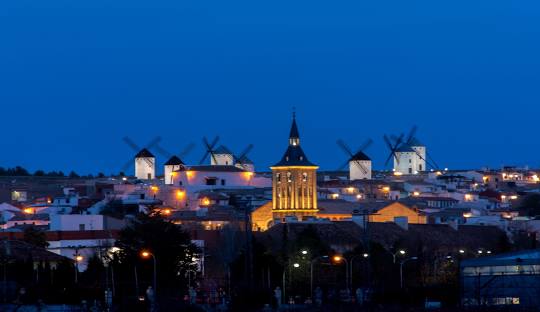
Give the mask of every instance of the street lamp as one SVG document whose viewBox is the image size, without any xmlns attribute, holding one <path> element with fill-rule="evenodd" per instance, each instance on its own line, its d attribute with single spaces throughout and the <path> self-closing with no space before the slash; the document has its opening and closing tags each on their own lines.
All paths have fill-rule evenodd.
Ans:
<svg viewBox="0 0 540 312">
<path fill-rule="evenodd" d="M 78 250 L 76 250 L 75 257 L 75 282 L 77 285 L 78 281 L 78 275 L 79 263 L 83 261 L 84 259 L 84 257 L 78 253 Z"/>
<path fill-rule="evenodd" d="M 335 263 L 339 263 L 344 262 L 345 264 L 345 283 L 346 289 L 349 289 L 349 263 L 345 257 L 338 255 L 336 255 L 332 258 Z"/>
<path fill-rule="evenodd" d="M 287 267 L 285 267 L 283 271 L 282 277 L 283 295 L 283 299 L 282 297 L 283 303 L 286 303 L 286 271 Z M 300 266 L 300 264 L 298 263 L 294 263 L 292 266 L 295 268 L 299 268 Z M 288 265 L 290 265 L 289 262 Z"/>
<path fill-rule="evenodd" d="M 153 260 L 153 280 L 154 296 L 157 297 L 157 265 L 155 255 L 149 251 L 145 250 L 142 250 L 140 254 L 142 258 L 147 259 L 151 257 Z"/>
<path fill-rule="evenodd" d="M 396 252 L 392 252 L 387 250 L 392 256 L 393 258 L 393 262 L 395 265 L 397 256 L 402 256 L 406 255 L 406 250 L 402 249 L 400 249 L 398 250 Z"/>
<path fill-rule="evenodd" d="M 410 261 L 419 259 L 415 256 L 413 257 L 412 257 L 405 259 L 400 262 L 400 288 L 403 289 L 403 265 Z"/>
<path fill-rule="evenodd" d="M 326 259 L 329 257 L 327 256 L 322 256 L 314 258 L 310 262 L 310 289 L 311 299 L 314 300 L 313 295 L 313 270 L 315 262 L 320 259 Z"/>
<path fill-rule="evenodd" d="M 361 255 L 356 255 L 352 257 L 350 261 L 350 265 L 349 270 L 350 270 L 349 277 L 349 283 L 352 288 L 353 286 L 353 268 L 354 260 L 360 257 L 364 258 L 362 259 L 366 259 L 370 256 L 369 255 L 368 253 L 364 253 Z"/>
</svg>

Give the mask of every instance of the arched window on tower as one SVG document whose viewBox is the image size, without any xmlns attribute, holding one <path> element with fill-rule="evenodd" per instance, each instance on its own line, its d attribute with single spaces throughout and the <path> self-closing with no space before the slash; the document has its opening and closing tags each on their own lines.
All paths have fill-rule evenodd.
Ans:
<svg viewBox="0 0 540 312">
<path fill-rule="evenodd" d="M 287 172 L 287 180 L 289 183 L 292 182 L 292 173 L 291 172 Z"/>
<path fill-rule="evenodd" d="M 308 178 L 308 175 L 305 171 L 302 175 L 302 180 L 303 182 L 307 182 Z"/>
</svg>

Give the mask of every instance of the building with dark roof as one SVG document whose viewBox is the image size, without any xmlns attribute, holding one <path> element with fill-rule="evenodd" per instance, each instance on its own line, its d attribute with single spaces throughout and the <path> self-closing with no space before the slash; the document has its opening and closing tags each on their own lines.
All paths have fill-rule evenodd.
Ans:
<svg viewBox="0 0 540 312">
<path fill-rule="evenodd" d="M 141 149 L 135 156 L 135 175 L 137 179 L 144 180 L 150 180 L 155 178 L 155 156 L 146 148 Z"/>
<path fill-rule="evenodd" d="M 482 306 L 513 308 L 517 310 L 523 311 L 523 309 L 537 309 L 540 305 L 540 249 L 500 254 L 491 256 L 465 260 L 461 261 L 460 268 L 462 291 L 462 304 L 467 307 Z"/>
<path fill-rule="evenodd" d="M 299 132 L 294 113 L 289 138 L 289 143 L 286 151 L 280 161 L 271 167 L 273 178 L 273 193 L 272 210 L 275 215 L 283 218 L 287 215 L 294 215 L 298 217 L 302 217 L 312 215 L 317 211 L 317 197 L 316 184 L 317 178 L 316 171 L 319 167 L 310 162 L 301 147 Z"/>
</svg>

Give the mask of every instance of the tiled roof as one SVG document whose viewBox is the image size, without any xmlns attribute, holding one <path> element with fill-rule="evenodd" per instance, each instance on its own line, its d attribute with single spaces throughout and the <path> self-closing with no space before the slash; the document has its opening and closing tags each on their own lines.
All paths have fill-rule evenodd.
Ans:
<svg viewBox="0 0 540 312">
<path fill-rule="evenodd" d="M 23 241 L 17 240 L 4 240 L 0 242 L 0 257 L 20 261 L 25 261 L 31 259 L 33 261 L 56 262 L 61 261 L 67 259 L 67 258 L 48 251 L 46 249 L 34 246 Z"/>
<path fill-rule="evenodd" d="M 302 149 L 299 145 L 289 145 L 285 153 L 280 161 L 274 165 L 274 167 L 293 166 L 317 166 L 310 162 Z"/>
</svg>

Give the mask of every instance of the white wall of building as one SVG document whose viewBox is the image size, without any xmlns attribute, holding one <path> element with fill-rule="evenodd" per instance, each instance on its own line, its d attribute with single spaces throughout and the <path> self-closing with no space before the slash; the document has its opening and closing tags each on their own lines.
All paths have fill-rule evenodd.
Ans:
<svg viewBox="0 0 540 312">
<path fill-rule="evenodd" d="M 351 161 L 349 162 L 349 166 L 350 180 L 354 180 L 371 179 L 372 177 L 372 162 L 368 160 L 360 160 L 356 161 Z M 361 166 L 358 165 L 360 164 Z"/>
<path fill-rule="evenodd" d="M 415 170 L 421 172 L 421 171 L 425 171 L 427 170 L 426 165 L 426 147 L 424 146 L 412 146 L 411 148 L 415 150 L 418 154 L 415 155 L 416 160 L 415 161 Z"/>
<path fill-rule="evenodd" d="M 415 174 L 417 170 L 416 171 L 417 165 L 417 156 L 415 152 L 396 152 L 395 154 L 399 161 L 395 158 L 394 159 L 394 170 L 395 172 L 399 172 L 403 174 Z"/>
<path fill-rule="evenodd" d="M 234 159 L 232 154 L 225 153 L 222 153 L 218 154 L 214 154 L 214 157 L 210 157 L 211 163 L 211 165 L 234 165 Z"/>
<path fill-rule="evenodd" d="M 104 215 L 52 215 L 50 218 L 50 231 L 78 231 L 85 230 L 83 231 L 96 230 L 104 230 L 105 226 Z"/>
<path fill-rule="evenodd" d="M 165 165 L 164 168 L 164 183 L 170 185 L 174 184 L 174 178 L 176 174 L 175 171 L 181 169 L 181 165 Z"/>
<path fill-rule="evenodd" d="M 137 179 L 145 180 L 150 179 L 154 179 L 155 177 L 155 158 L 153 157 L 142 157 L 138 158 L 135 158 L 135 175 Z"/>
</svg>

